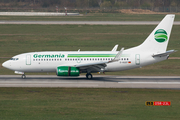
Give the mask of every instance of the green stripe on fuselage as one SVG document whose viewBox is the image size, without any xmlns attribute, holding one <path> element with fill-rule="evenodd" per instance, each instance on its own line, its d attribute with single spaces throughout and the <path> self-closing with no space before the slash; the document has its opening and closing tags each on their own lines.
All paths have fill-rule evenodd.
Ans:
<svg viewBox="0 0 180 120">
<path fill-rule="evenodd" d="M 117 55 L 115 54 L 68 54 L 68 57 L 115 57 Z"/>
</svg>

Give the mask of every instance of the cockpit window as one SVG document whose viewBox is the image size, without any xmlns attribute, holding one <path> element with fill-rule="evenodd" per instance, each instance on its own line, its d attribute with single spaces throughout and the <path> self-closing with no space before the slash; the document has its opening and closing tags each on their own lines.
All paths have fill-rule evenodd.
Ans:
<svg viewBox="0 0 180 120">
<path fill-rule="evenodd" d="M 15 60 L 13 61 L 18 60 L 19 60 L 19 58 L 12 58 L 9 60 Z"/>
</svg>

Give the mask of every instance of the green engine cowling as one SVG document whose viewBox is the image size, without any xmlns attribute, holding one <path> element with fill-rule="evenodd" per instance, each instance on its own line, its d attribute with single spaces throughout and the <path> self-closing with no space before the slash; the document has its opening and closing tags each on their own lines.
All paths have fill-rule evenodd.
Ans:
<svg viewBox="0 0 180 120">
<path fill-rule="evenodd" d="M 56 72 L 57 76 L 79 76 L 79 72 L 80 73 L 78 68 L 74 67 L 64 66 L 60 66 L 59 68 L 58 66 Z"/>
</svg>

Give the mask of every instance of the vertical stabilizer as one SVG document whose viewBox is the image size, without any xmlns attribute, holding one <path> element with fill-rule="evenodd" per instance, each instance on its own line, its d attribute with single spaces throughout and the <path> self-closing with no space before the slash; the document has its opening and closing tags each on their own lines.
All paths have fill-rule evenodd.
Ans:
<svg viewBox="0 0 180 120">
<path fill-rule="evenodd" d="M 152 32 L 143 43 L 139 46 L 137 47 L 142 51 L 157 53 L 162 53 L 166 51 L 170 36 L 172 27 L 174 21 L 175 15 L 171 14 L 167 15 L 164 18 Z"/>
</svg>

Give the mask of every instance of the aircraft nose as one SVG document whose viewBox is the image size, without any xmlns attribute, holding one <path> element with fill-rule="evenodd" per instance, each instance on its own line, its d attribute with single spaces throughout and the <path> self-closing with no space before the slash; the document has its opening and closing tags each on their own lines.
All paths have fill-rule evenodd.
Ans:
<svg viewBox="0 0 180 120">
<path fill-rule="evenodd" d="M 1 65 L 6 68 L 9 66 L 9 62 L 7 61 L 6 61 Z"/>
</svg>

